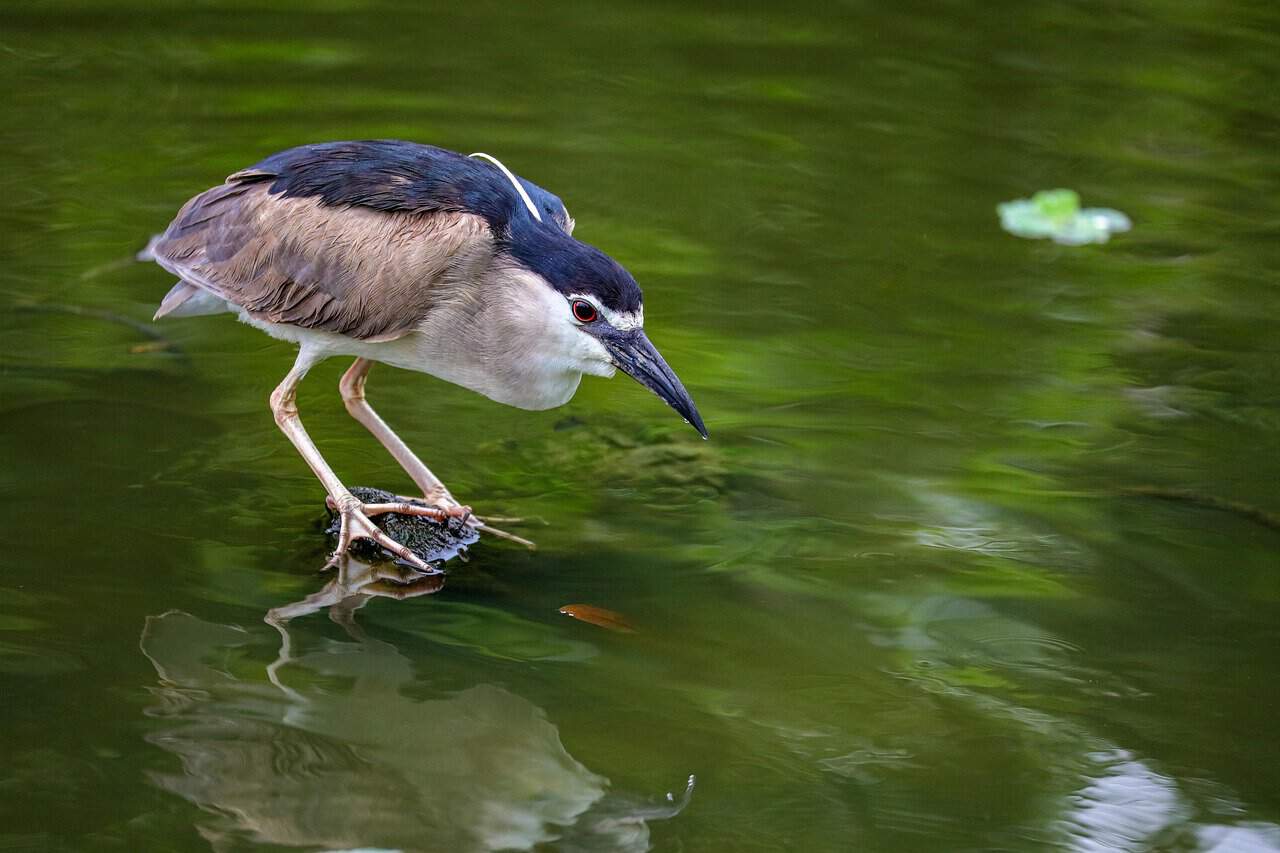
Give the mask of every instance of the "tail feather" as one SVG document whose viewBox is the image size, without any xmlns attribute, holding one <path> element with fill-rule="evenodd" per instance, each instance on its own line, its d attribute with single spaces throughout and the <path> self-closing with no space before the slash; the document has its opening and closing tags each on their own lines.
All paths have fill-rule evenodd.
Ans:
<svg viewBox="0 0 1280 853">
<path fill-rule="evenodd" d="M 153 250 L 163 237 L 163 234 L 155 234 L 150 239 L 144 248 L 137 252 L 135 256 L 136 260 L 140 262 L 148 262 L 157 260 Z"/>
<path fill-rule="evenodd" d="M 195 285 L 179 280 L 165 296 L 152 319 L 157 320 L 168 316 L 175 317 L 196 316 L 219 313 L 228 310 L 227 303 L 222 299 Z"/>
</svg>

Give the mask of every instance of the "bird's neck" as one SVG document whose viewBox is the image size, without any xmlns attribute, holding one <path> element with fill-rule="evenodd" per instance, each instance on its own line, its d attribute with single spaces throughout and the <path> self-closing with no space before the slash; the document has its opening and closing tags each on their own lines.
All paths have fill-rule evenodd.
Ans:
<svg viewBox="0 0 1280 853">
<path fill-rule="evenodd" d="M 567 321 L 567 302 L 535 275 L 516 268 L 496 265 L 478 280 L 458 284 L 456 295 L 427 314 L 416 335 L 418 369 L 477 392 L 507 405 L 534 410 L 554 408 L 568 402 L 577 390 L 583 372 L 612 376 L 612 367 L 592 348 L 600 346 Z"/>
</svg>

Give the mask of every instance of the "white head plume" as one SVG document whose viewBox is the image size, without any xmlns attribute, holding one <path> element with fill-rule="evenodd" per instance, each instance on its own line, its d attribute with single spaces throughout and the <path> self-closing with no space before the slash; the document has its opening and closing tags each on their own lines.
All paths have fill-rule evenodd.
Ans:
<svg viewBox="0 0 1280 853">
<path fill-rule="evenodd" d="M 498 167 L 511 182 L 527 208 L 538 222 L 542 222 L 542 217 L 525 189 L 516 176 L 502 163 L 497 158 L 482 152 L 477 152 L 468 155 L 473 158 L 482 158 L 489 161 Z"/>
</svg>

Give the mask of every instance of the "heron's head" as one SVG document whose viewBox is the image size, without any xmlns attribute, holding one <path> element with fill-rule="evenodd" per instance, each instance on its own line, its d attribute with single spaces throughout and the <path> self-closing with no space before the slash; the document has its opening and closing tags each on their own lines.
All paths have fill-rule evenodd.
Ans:
<svg viewBox="0 0 1280 853">
<path fill-rule="evenodd" d="M 708 433 L 694 403 L 682 383 L 645 333 L 642 294 L 639 286 L 627 270 L 600 250 L 572 238 L 561 225 L 541 222 L 512 241 L 509 251 L 519 264 L 537 275 L 550 290 L 545 308 L 549 313 L 550 336 L 561 342 L 574 368 L 584 374 L 611 376 L 619 368 L 655 393 L 706 438 Z M 565 211 L 564 218 L 572 224 Z"/>
</svg>

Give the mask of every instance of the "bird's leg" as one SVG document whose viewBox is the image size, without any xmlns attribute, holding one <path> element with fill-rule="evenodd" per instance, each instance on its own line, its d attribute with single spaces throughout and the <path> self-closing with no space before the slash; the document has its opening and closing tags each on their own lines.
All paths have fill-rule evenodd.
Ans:
<svg viewBox="0 0 1280 853">
<path fill-rule="evenodd" d="M 447 488 L 385 422 L 368 403 L 365 396 L 365 383 L 373 362 L 364 358 L 357 358 L 340 380 L 339 389 L 348 412 L 371 432 L 390 453 L 419 488 L 424 499 L 429 503 L 457 504 Z"/>
<path fill-rule="evenodd" d="M 271 395 L 270 403 L 277 425 L 290 440 L 323 485 L 341 518 L 338 545 L 326 566 L 335 565 L 355 538 L 368 538 L 424 573 L 432 574 L 439 573 L 406 547 L 394 541 L 369 520 L 362 504 L 341 482 L 315 446 L 301 423 L 296 403 L 297 386 L 317 359 L 304 349 L 300 353 L 294 366 Z"/>
<path fill-rule="evenodd" d="M 371 432 L 396 460 L 418 487 L 427 503 L 442 507 L 451 517 L 466 517 L 468 523 L 478 529 L 532 548 L 534 543 L 488 525 L 485 520 L 471 515 L 470 508 L 459 504 L 446 487 L 386 423 L 368 403 L 365 396 L 365 383 L 373 361 L 358 357 L 340 380 L 339 389 L 348 412 Z M 382 512 L 391 511 L 406 514 L 429 515 L 421 510 L 408 512 L 388 504 Z"/>
</svg>

